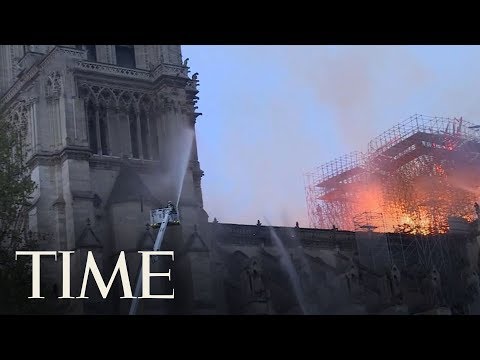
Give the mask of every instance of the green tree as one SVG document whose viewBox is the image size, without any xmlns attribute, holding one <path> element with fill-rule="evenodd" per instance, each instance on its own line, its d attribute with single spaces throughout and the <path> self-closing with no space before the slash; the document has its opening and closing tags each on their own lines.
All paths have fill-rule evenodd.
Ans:
<svg viewBox="0 0 480 360">
<path fill-rule="evenodd" d="M 26 124 L 17 117 L 13 118 L 8 116 L 4 112 L 0 112 L 0 313 L 23 313 L 33 304 L 28 299 L 31 283 L 31 270 L 29 261 L 23 257 L 15 261 L 15 251 L 25 249 L 31 250 L 37 247 L 33 236 L 27 236 L 26 213 L 30 204 L 31 196 L 37 185 L 32 181 L 26 161 L 28 146 L 26 140 Z"/>
<path fill-rule="evenodd" d="M 31 178 L 29 169 L 26 163 L 26 159 L 28 148 L 26 140 L 26 124 L 17 117 L 11 119 L 0 112 L 0 237 L 3 247 L 14 248 L 20 244 L 24 239 L 25 231 L 25 215 L 32 194 L 35 189 L 36 185 Z"/>
<path fill-rule="evenodd" d="M 17 117 L 11 117 L 0 111 L 0 313 L 17 314 L 47 313 L 58 312 L 58 306 L 50 301 L 28 299 L 31 294 L 32 288 L 31 259 L 26 256 L 20 256 L 15 260 L 15 251 L 38 249 L 39 234 L 28 232 L 27 226 L 28 210 L 31 205 L 32 195 L 36 188 L 36 184 L 32 180 L 27 161 L 29 146 L 26 138 L 27 134 L 27 124 Z M 46 289 L 42 289 L 44 294 Z"/>
</svg>

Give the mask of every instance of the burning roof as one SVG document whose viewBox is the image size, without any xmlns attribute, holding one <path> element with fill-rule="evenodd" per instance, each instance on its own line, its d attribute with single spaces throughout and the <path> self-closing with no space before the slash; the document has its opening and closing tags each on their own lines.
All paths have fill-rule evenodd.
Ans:
<svg viewBox="0 0 480 360">
<path fill-rule="evenodd" d="M 354 219 L 360 214 L 371 212 L 382 215 L 379 224 L 364 224 L 363 228 L 373 226 L 380 231 L 395 231 L 424 234 L 446 232 L 448 228 L 448 218 L 453 216 L 473 220 L 473 205 L 479 196 L 480 162 L 480 136 L 478 127 L 462 119 L 434 117 L 415 115 L 393 127 L 369 142 L 367 154 L 355 152 L 325 164 L 306 176 L 307 180 L 306 192 L 311 226 L 317 228 L 329 228 L 333 225 L 346 230 L 354 230 L 358 224 Z"/>
</svg>

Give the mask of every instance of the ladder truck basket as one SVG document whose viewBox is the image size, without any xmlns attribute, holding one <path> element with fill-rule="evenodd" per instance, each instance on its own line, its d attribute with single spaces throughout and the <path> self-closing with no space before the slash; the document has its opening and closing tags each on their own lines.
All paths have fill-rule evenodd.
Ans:
<svg viewBox="0 0 480 360">
<path fill-rule="evenodd" d="M 167 215 L 168 213 L 168 221 L 167 226 L 172 225 L 178 225 L 180 224 L 178 212 L 174 208 L 170 207 L 165 207 L 167 208 L 163 208 L 151 210 L 150 217 L 151 227 L 154 228 L 158 228 L 160 227 L 162 222 Z"/>
</svg>

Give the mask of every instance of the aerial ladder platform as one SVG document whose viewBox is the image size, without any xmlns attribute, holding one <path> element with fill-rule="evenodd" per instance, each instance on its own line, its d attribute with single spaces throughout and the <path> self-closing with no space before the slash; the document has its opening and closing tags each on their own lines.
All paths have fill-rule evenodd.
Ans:
<svg viewBox="0 0 480 360">
<path fill-rule="evenodd" d="M 178 225 L 180 224 L 178 212 L 171 202 L 169 202 L 167 207 L 151 210 L 150 215 L 150 226 L 153 228 L 158 228 L 159 230 L 157 234 L 155 242 L 153 247 L 153 251 L 157 251 L 160 249 L 167 227 L 167 226 Z M 135 291 L 130 308 L 129 315 L 136 315 L 138 309 L 139 299 L 140 294 L 142 286 L 142 265 L 140 262 L 139 270 L 137 275 Z"/>
</svg>

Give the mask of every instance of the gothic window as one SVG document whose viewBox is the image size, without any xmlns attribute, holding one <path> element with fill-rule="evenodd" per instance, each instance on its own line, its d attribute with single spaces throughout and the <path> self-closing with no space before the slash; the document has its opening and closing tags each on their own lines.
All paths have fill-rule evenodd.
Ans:
<svg viewBox="0 0 480 360">
<path fill-rule="evenodd" d="M 85 45 L 85 48 L 87 52 L 87 60 L 92 62 L 96 62 L 97 61 L 96 46 L 97 45 Z"/>
<path fill-rule="evenodd" d="M 131 141 L 132 157 L 135 158 L 139 158 L 138 136 L 136 114 L 133 105 L 130 106 L 129 115 L 130 133 Z"/>
<path fill-rule="evenodd" d="M 148 118 L 145 109 L 141 109 L 140 116 L 141 136 L 142 142 L 142 146 L 143 158 L 146 159 L 150 159 L 149 143 L 150 143 L 149 139 L 148 138 L 149 131 L 148 126 Z"/>
<path fill-rule="evenodd" d="M 96 115 L 95 106 L 92 100 L 90 98 L 87 103 L 87 108 L 86 110 L 88 126 L 88 132 L 90 148 L 94 154 L 98 153 L 98 143 L 96 129 Z"/>
<path fill-rule="evenodd" d="M 135 56 L 134 46 L 132 45 L 117 45 L 115 46 L 116 54 L 116 64 L 119 66 L 123 67 L 134 68 L 136 67 Z"/>
<path fill-rule="evenodd" d="M 100 134 L 101 146 L 102 154 L 107 156 L 109 152 L 108 149 L 107 122 L 107 109 L 104 103 L 102 102 L 99 107 L 99 120 Z"/>
<path fill-rule="evenodd" d="M 159 159 L 159 145 L 158 136 L 157 125 L 155 119 L 154 113 L 153 110 L 150 114 L 149 118 L 150 122 L 150 136 L 152 143 L 152 157 L 155 161 Z"/>
</svg>

